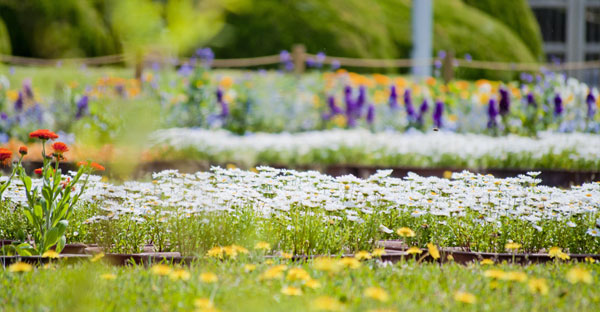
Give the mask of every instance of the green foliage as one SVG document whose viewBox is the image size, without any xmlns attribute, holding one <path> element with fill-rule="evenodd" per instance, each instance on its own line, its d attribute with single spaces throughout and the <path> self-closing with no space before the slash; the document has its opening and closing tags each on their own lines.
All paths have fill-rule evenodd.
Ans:
<svg viewBox="0 0 600 312">
<path fill-rule="evenodd" d="M 11 52 L 10 38 L 9 35 L 7 28 L 1 17 L 0 18 L 0 53 L 3 54 L 10 54 Z"/>
<path fill-rule="evenodd" d="M 478 9 L 488 14 L 492 17 L 498 20 L 510 28 L 514 33 L 518 35 L 529 49 L 536 59 L 540 61 L 544 59 L 544 55 L 542 47 L 542 39 L 538 23 L 530 8 L 527 0 L 506 0 L 502 1 L 492 0 L 464 0 L 465 3 Z"/>
</svg>

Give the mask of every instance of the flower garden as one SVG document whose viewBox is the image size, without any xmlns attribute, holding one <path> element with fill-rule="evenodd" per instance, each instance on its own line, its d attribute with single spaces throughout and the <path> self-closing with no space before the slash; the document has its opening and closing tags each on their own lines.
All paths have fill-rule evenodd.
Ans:
<svg viewBox="0 0 600 312">
<path fill-rule="evenodd" d="M 523 74 L 513 82 L 455 80 L 448 83 L 434 77 L 419 82 L 403 75 L 359 74 L 322 63 L 322 58 L 311 59 L 312 70 L 299 76 L 288 72 L 289 55 L 282 51 L 280 69 L 256 71 L 212 70 L 210 50 L 201 49 L 195 59 L 172 70 L 156 62 L 138 79 L 129 79 L 123 68 L 46 68 L 8 67 L 0 77 L 0 157 L 5 173 L 0 179 L 1 300 L 6 310 L 101 310 L 296 311 L 501 310 L 592 309 L 599 308 L 600 214 L 600 100 L 597 89 L 558 73 Z M 548 172 L 567 172 L 584 178 L 554 186 L 543 183 Z M 204 170 L 157 170 L 151 163 L 178 169 L 181 163 L 203 164 Z M 358 175 L 326 171 L 330 168 L 369 168 L 368 174 Z M 391 168 L 410 171 L 439 170 L 440 174 L 409 173 L 398 177 Z M 491 169 L 510 173 L 503 178 L 488 174 Z M 135 175 L 135 168 L 145 166 L 153 171 Z"/>
</svg>

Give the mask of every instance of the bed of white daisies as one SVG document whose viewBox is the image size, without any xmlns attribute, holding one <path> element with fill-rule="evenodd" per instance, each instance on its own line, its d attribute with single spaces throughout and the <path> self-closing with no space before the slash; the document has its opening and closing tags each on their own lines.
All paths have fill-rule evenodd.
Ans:
<svg viewBox="0 0 600 312">
<path fill-rule="evenodd" d="M 366 180 L 351 176 L 332 177 L 315 171 L 303 172 L 262 167 L 249 171 L 214 167 L 208 172 L 185 174 L 172 170 L 155 173 L 151 182 L 130 181 L 120 185 L 103 182 L 100 176 L 92 176 L 79 208 L 95 205 L 94 215 L 86 218 L 81 226 L 91 225 L 101 222 L 133 222 L 151 224 L 172 232 L 171 221 L 184 219 L 209 224 L 211 214 L 225 214 L 235 224 L 250 210 L 254 218 L 246 219 L 258 224 L 256 230 L 261 233 L 261 225 L 276 229 L 275 234 L 268 232 L 271 240 L 283 240 L 305 234 L 308 225 L 333 235 L 344 235 L 348 231 L 360 232 L 361 239 L 369 245 L 380 239 L 399 239 L 395 230 L 401 227 L 413 228 L 417 235 L 406 243 L 423 246 L 432 240 L 443 246 L 460 246 L 476 250 L 501 251 L 506 242 L 514 241 L 522 244 L 524 250 L 539 250 L 557 245 L 573 252 L 590 253 L 600 251 L 600 182 L 589 183 L 567 189 L 539 186 L 538 172 L 503 179 L 467 172 L 453 173 L 451 179 L 423 177 L 411 173 L 403 179 L 391 177 L 391 170 L 380 171 Z M 22 186 L 15 182 L 5 194 L 5 199 L 17 205 L 26 201 Z M 41 182 L 34 179 L 34 186 Z"/>
<path fill-rule="evenodd" d="M 156 159 L 171 159 L 202 160 L 220 164 L 233 163 L 249 168 L 260 164 L 283 165 L 289 166 L 300 165 L 375 165 L 379 167 L 435 167 L 480 169 L 478 168 L 561 169 L 600 171 L 600 135 L 581 133 L 566 133 L 546 132 L 540 133 L 538 138 L 523 137 L 514 135 L 495 137 L 477 134 L 461 134 L 445 131 L 422 133 L 417 131 L 409 133 L 387 132 L 374 133 L 365 129 L 316 131 L 297 133 L 281 133 L 277 134 L 259 133 L 238 136 L 223 130 L 213 130 L 177 128 L 158 131 L 152 134 L 151 150 L 160 152 Z"/>
</svg>

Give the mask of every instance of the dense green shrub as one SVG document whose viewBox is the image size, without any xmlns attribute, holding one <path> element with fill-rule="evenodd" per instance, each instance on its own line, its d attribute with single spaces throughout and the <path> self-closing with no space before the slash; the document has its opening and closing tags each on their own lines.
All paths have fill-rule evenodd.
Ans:
<svg viewBox="0 0 600 312">
<path fill-rule="evenodd" d="M 463 0 L 469 5 L 475 7 L 502 22 L 514 31 L 528 47 L 532 54 L 539 60 L 544 60 L 544 55 L 542 45 L 542 39 L 538 23 L 530 8 L 527 0 L 505 0 L 501 1 L 495 0 Z"/>
</svg>

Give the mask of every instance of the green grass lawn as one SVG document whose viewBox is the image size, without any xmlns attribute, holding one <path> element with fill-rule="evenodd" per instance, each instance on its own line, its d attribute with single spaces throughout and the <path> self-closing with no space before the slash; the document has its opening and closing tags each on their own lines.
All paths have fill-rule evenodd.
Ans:
<svg viewBox="0 0 600 312">
<path fill-rule="evenodd" d="M 48 267 L 36 268 L 29 272 L 12 272 L 0 269 L 0 303 L 5 311 L 189 311 L 196 310 L 204 311 L 443 311 L 597 311 L 600 307 L 600 291 L 597 286 L 599 279 L 598 264 L 581 264 L 559 263 L 521 267 L 504 264 L 463 266 L 454 264 L 445 265 L 417 263 L 413 261 L 386 265 L 373 260 L 359 262 L 353 258 L 342 265 L 339 260 L 299 263 L 276 260 L 272 263 L 258 255 L 241 255 L 235 260 L 223 260 L 206 259 L 188 267 L 162 266 L 147 268 L 141 266 L 113 267 L 97 262 L 86 262 L 74 265 L 54 264 Z"/>
</svg>

